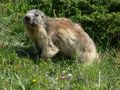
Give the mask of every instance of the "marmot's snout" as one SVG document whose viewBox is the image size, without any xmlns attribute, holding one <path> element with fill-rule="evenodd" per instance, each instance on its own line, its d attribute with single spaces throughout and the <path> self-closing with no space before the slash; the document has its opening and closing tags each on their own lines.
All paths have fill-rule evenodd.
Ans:
<svg viewBox="0 0 120 90">
<path fill-rule="evenodd" d="M 39 24 L 39 18 L 34 16 L 35 15 L 26 15 L 24 18 L 24 23 L 28 25 L 32 25 L 33 26 Z"/>
<path fill-rule="evenodd" d="M 28 16 L 25 16 L 24 19 L 25 24 L 26 23 L 30 23 L 30 19 L 32 19 Z"/>
</svg>

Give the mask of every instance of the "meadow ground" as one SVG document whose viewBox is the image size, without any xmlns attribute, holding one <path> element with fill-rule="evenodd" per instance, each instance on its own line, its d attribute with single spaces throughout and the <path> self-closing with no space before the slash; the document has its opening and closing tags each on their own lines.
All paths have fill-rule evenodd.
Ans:
<svg viewBox="0 0 120 90">
<path fill-rule="evenodd" d="M 9 22 L 4 23 L 6 24 L 0 24 L 0 75 L 0 90 L 120 90 L 120 52 L 114 49 L 109 51 L 100 52 L 101 58 L 100 63 L 95 63 L 89 66 L 86 66 L 79 63 L 74 60 L 65 59 L 57 58 L 52 59 L 47 62 L 45 62 L 41 60 L 37 60 L 36 56 L 34 55 L 33 50 L 31 47 L 31 44 L 28 39 L 24 33 L 23 27 L 20 23 L 19 27 L 17 24 L 10 24 L 14 26 L 7 27 L 8 24 L 9 26 Z"/>
</svg>

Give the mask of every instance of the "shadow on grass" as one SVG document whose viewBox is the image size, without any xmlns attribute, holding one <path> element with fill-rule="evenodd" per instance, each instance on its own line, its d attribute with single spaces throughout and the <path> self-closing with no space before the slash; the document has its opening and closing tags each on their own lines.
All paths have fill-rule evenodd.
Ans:
<svg viewBox="0 0 120 90">
<path fill-rule="evenodd" d="M 35 52 L 32 46 L 28 47 L 15 47 L 14 49 L 18 56 L 18 57 L 23 58 L 30 58 L 30 60 L 32 60 L 35 64 L 39 64 L 42 59 L 40 57 L 40 53 L 39 55 L 35 53 Z M 48 60 L 51 60 L 51 62 L 56 63 L 62 63 L 63 62 L 67 64 L 72 64 L 72 63 L 76 61 L 74 60 L 72 60 L 72 58 L 64 56 L 62 53 L 59 53 L 57 54 L 52 58 Z M 46 59 L 46 61 L 47 61 L 47 60 Z"/>
<path fill-rule="evenodd" d="M 37 59 L 38 55 L 34 52 L 34 50 L 32 46 L 28 47 L 14 47 L 15 52 L 17 53 L 18 57 L 23 58 L 21 57 L 28 58 L 29 58 L 35 62 L 36 62 L 38 58 Z"/>
</svg>

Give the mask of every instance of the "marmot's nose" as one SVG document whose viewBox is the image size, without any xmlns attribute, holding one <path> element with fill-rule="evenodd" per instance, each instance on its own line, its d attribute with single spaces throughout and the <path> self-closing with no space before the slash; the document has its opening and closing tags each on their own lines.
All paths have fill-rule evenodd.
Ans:
<svg viewBox="0 0 120 90">
<path fill-rule="evenodd" d="M 29 22 L 30 20 L 30 16 L 25 16 L 25 18 L 24 18 L 26 22 Z"/>
</svg>

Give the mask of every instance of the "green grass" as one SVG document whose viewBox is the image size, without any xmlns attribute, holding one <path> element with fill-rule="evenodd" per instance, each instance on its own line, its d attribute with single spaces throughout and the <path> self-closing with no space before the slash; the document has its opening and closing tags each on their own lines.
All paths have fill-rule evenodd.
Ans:
<svg viewBox="0 0 120 90">
<path fill-rule="evenodd" d="M 75 61 L 76 60 L 61 59 L 59 58 L 51 59 L 47 62 L 40 60 L 37 59 L 33 52 L 33 49 L 31 48 L 31 44 L 25 34 L 24 31 L 23 25 L 21 23 L 23 22 L 9 24 L 9 21 L 5 21 L 8 19 L 4 19 L 1 21 L 6 22 L 5 24 L 1 23 L 0 24 L 0 75 L 0 90 L 119 90 L 120 88 L 120 52 L 116 50 L 113 50 L 100 53 L 101 57 L 101 59 L 100 63 L 95 63 L 89 66 L 86 66 Z"/>
</svg>

